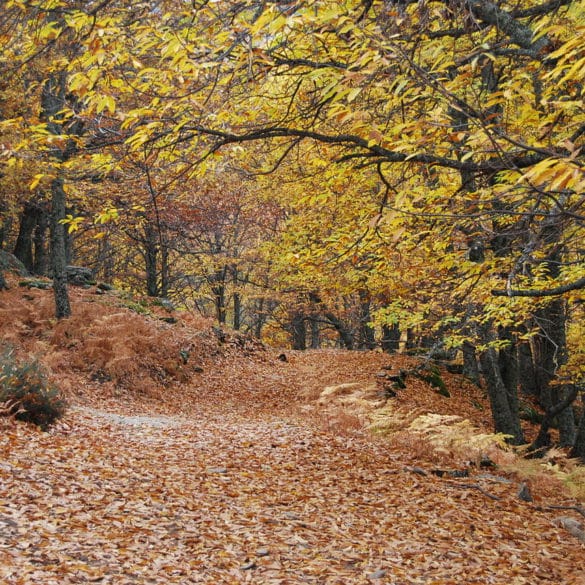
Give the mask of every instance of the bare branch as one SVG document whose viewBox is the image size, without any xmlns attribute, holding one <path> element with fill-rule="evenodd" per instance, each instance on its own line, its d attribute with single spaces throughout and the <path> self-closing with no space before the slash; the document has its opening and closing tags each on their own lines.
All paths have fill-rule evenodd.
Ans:
<svg viewBox="0 0 585 585">
<path fill-rule="evenodd" d="M 512 289 L 508 290 L 498 289 L 491 290 L 492 295 L 497 296 L 522 297 L 539 297 L 558 296 L 571 291 L 585 288 L 585 276 L 575 281 L 552 289 L 536 290 L 516 290 Z"/>
</svg>

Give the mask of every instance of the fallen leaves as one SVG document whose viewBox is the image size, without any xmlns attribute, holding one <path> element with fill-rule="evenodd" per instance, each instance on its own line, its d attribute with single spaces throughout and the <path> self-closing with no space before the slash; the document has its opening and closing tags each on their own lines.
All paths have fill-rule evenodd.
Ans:
<svg viewBox="0 0 585 585">
<path fill-rule="evenodd" d="M 427 443 L 408 434 L 393 442 L 369 436 L 360 417 L 324 410 L 314 404 L 324 388 L 352 382 L 365 389 L 389 360 L 399 369 L 407 358 L 370 352 L 287 352 L 287 362 L 279 361 L 277 352 L 242 353 L 238 349 L 213 346 L 208 338 L 192 348 L 191 359 L 204 366 L 190 385 L 161 385 L 154 394 L 112 387 L 111 382 L 89 381 L 82 372 L 64 365 L 84 344 L 72 345 L 57 356 L 49 353 L 60 380 L 68 382 L 75 407 L 47 434 L 8 419 L 0 419 L 0 582 L 7 585 L 67 585 L 85 582 L 118 585 L 182 584 L 221 584 L 292 585 L 301 583 L 325 585 L 388 583 L 404 585 L 474 584 L 534 584 L 577 585 L 584 581 L 583 545 L 568 529 L 572 522 L 553 523 L 561 510 L 581 509 L 560 493 L 543 503 L 542 488 L 531 489 L 535 503 L 518 500 L 518 481 L 471 467 L 467 477 L 432 472 L 439 462 Z M 464 416 L 481 428 L 487 413 L 476 407 L 483 397 L 471 387 L 450 384 L 450 400 L 428 391 L 421 381 L 415 380 L 393 400 L 404 413 L 436 412 Z M 43 334 L 41 325 L 30 334 L 12 330 L 22 347 L 34 348 Z M 16 312 L 23 320 L 46 302 L 40 291 L 29 307 L 22 301 Z M 169 329 L 170 344 L 180 348 L 186 330 Z M 85 314 L 88 320 L 106 311 L 87 302 Z"/>
<path fill-rule="evenodd" d="M 135 583 L 308 583 L 331 584 L 381 582 L 410 584 L 427 583 L 574 583 L 585 575 L 580 567 L 581 545 L 566 539 L 546 514 L 516 503 L 513 485 L 495 481 L 501 501 L 493 502 L 478 492 L 453 490 L 442 478 L 408 473 L 402 461 L 386 456 L 383 444 L 332 435 L 297 420 L 261 412 L 252 420 L 220 409 L 194 412 L 189 418 L 112 414 L 93 410 L 73 409 L 62 425 L 68 432 L 41 433 L 17 423 L 2 434 L 0 537 L 1 580 L 6 584 Z"/>
</svg>

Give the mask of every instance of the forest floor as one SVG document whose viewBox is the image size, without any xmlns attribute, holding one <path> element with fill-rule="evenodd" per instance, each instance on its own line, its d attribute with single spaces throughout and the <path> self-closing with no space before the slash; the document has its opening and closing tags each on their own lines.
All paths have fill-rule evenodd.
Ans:
<svg viewBox="0 0 585 585">
<path fill-rule="evenodd" d="M 74 292 L 74 317 L 59 324 L 52 319 L 50 291 L 23 291 L 14 287 L 0 294 L 0 333 L 22 355 L 37 355 L 71 402 L 66 415 L 48 433 L 10 419 L 0 419 L 0 583 L 13 584 L 65 585 L 74 583 L 133 584 L 368 584 L 538 584 L 577 585 L 585 583 L 584 544 L 562 526 L 568 517 L 579 520 L 582 507 L 553 477 L 528 480 L 532 502 L 517 497 L 522 480 L 505 467 L 512 454 L 489 452 L 498 467 L 486 469 L 474 465 L 464 447 L 435 449 L 431 442 L 412 433 L 377 436 L 366 428 L 374 408 L 361 398 L 344 405 L 318 401 L 324 388 L 347 383 L 371 387 L 382 367 L 398 369 L 409 364 L 408 358 L 372 352 L 286 352 L 286 362 L 278 354 L 236 335 L 218 336 L 207 324 L 183 317 L 176 323 L 162 322 L 157 314 L 136 315 L 119 296 L 99 300 L 86 291 Z M 459 415 L 474 422 L 478 432 L 489 429 L 489 411 L 482 391 L 456 377 L 444 375 L 452 397 L 443 397 L 416 379 L 392 399 L 395 411 Z"/>
</svg>

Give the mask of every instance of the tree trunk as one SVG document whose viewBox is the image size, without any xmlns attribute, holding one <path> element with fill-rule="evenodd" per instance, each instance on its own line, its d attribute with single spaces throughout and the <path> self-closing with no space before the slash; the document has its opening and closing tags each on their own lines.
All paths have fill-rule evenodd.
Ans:
<svg viewBox="0 0 585 585">
<path fill-rule="evenodd" d="M 292 349 L 297 350 L 306 350 L 306 322 L 303 314 L 297 311 L 293 316 L 291 320 Z"/>
<path fill-rule="evenodd" d="M 389 325 L 386 324 L 382 326 L 382 332 L 381 347 L 384 352 L 391 353 L 397 352 L 399 350 L 400 344 L 401 333 L 399 324 L 395 324 Z"/>
<path fill-rule="evenodd" d="M 575 441 L 577 432 L 575 421 L 574 410 L 571 402 L 558 413 L 556 417 L 559 433 L 559 445 L 562 447 L 572 447 Z M 562 404 L 570 390 L 564 386 L 555 386 L 553 389 L 553 400 L 556 405 Z"/>
<path fill-rule="evenodd" d="M 63 178 L 57 178 L 52 181 L 51 188 L 52 195 L 51 204 L 50 232 L 51 234 L 51 262 L 56 313 L 58 319 L 70 316 L 71 312 L 67 288 L 65 237 L 65 226 L 59 221 L 65 218 L 66 204 L 66 195 L 63 186 Z"/>
<path fill-rule="evenodd" d="M 51 262 L 56 318 L 68 317 L 71 313 L 67 287 L 66 267 L 67 263 L 66 238 L 66 228 L 61 222 L 66 217 L 66 195 L 64 187 L 64 180 L 59 166 L 71 157 L 76 148 L 75 141 L 68 139 L 64 149 L 59 146 L 53 149 L 52 156 L 57 168 L 57 177 L 51 182 L 51 205 L 50 220 Z M 46 81 L 42 89 L 41 100 L 41 118 L 46 121 L 48 131 L 55 136 L 63 133 L 65 123 L 61 113 L 67 105 L 66 71 L 54 75 Z M 75 122 L 66 129 L 69 134 L 81 135 L 82 123 Z"/>
<path fill-rule="evenodd" d="M 330 312 L 326 312 L 328 313 L 324 313 L 324 317 L 331 323 L 337 332 L 342 346 L 346 349 L 350 350 L 354 349 L 354 337 L 352 333 L 343 322 L 337 316 Z"/>
<path fill-rule="evenodd" d="M 505 384 L 500 371 L 500 365 L 498 355 L 495 349 L 489 348 L 481 354 L 480 359 L 487 390 L 489 396 L 494 423 L 495 431 L 510 435 L 510 443 L 517 445 L 523 444 L 524 440 L 517 409 L 517 398 L 510 395 L 511 393 Z"/>
<path fill-rule="evenodd" d="M 164 234 L 160 233 L 160 254 L 161 260 L 160 283 L 160 295 L 165 298 L 168 297 L 170 289 L 170 273 L 169 252 L 169 248 L 167 240 Z M 158 229 L 162 229 L 160 225 Z"/>
<path fill-rule="evenodd" d="M 46 276 L 48 272 L 47 233 L 49 229 L 49 219 L 45 207 L 39 210 L 36 228 L 34 232 L 34 259 L 33 272 L 38 275 Z M 67 263 L 70 263 L 67 258 Z"/>
<path fill-rule="evenodd" d="M 465 341 L 462 346 L 463 362 L 463 375 L 476 385 L 480 386 L 481 379 L 475 347 L 471 342 Z"/>
<path fill-rule="evenodd" d="M 570 385 L 564 389 L 562 398 L 554 403 L 546 412 L 540 427 L 537 437 L 530 447 L 530 451 L 540 454 L 544 449 L 548 448 L 551 444 L 549 429 L 555 417 L 560 417 L 563 413 L 570 409 L 572 417 L 572 405 L 578 394 L 578 387 L 574 385 Z M 575 439 L 574 420 L 573 422 L 573 432 L 571 445 L 574 445 Z"/>
<path fill-rule="evenodd" d="M 523 395 L 538 396 L 538 384 L 537 384 L 535 367 L 530 343 L 526 341 L 518 343 L 518 360 L 519 378 L 520 390 Z"/>
<path fill-rule="evenodd" d="M 39 207 L 32 201 L 27 201 L 24 205 L 24 207 L 20 217 L 19 230 L 13 253 L 24 265 L 29 272 L 34 273 L 33 237 L 39 216 Z"/>
<path fill-rule="evenodd" d="M 255 303 L 253 335 L 257 339 L 261 339 L 262 334 L 262 330 L 266 319 L 264 308 L 266 302 L 264 298 L 258 298 Z"/>
<path fill-rule="evenodd" d="M 360 306 L 359 340 L 358 344 L 361 349 L 372 349 L 376 347 L 375 332 L 370 323 L 371 319 L 370 302 L 367 292 L 363 290 L 359 290 Z"/>
<path fill-rule="evenodd" d="M 582 411 L 578 428 L 575 440 L 572 448 L 570 452 L 570 457 L 576 458 L 580 460 L 585 465 L 585 394 L 582 394 Z"/>
<path fill-rule="evenodd" d="M 241 302 L 241 296 L 238 292 L 234 292 L 233 297 L 233 327 L 236 331 L 240 330 L 241 326 L 241 313 L 242 309 Z"/>
<path fill-rule="evenodd" d="M 566 344 L 566 301 L 560 298 L 552 301 L 545 307 L 536 312 L 535 319 L 540 332 L 533 339 L 536 378 L 541 406 L 547 411 L 553 409 L 563 398 L 557 387 L 551 385 L 558 368 L 567 361 Z M 571 405 L 558 414 L 559 440 L 560 444 L 565 446 L 574 444 L 575 436 L 574 413 Z"/>
<path fill-rule="evenodd" d="M 144 230 L 144 253 L 146 277 L 146 283 L 147 295 L 151 297 L 159 297 L 158 276 L 158 242 L 155 231 L 150 220 L 146 219 Z"/>
<path fill-rule="evenodd" d="M 320 338 L 320 331 L 319 322 L 317 318 L 310 319 L 310 335 L 311 341 L 310 345 L 311 349 L 319 349 L 321 341 Z"/>
</svg>

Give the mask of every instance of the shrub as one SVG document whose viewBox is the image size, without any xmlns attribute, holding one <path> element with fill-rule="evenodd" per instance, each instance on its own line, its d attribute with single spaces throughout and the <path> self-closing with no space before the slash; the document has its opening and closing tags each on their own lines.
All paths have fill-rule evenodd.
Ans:
<svg viewBox="0 0 585 585">
<path fill-rule="evenodd" d="M 37 361 L 17 362 L 11 352 L 5 352 L 0 358 L 0 403 L 4 406 L 0 410 L 0 414 L 13 416 L 17 419 L 38 425 L 41 429 L 45 430 L 65 413 L 66 405 L 56 388 L 50 386 L 40 365 Z"/>
</svg>

